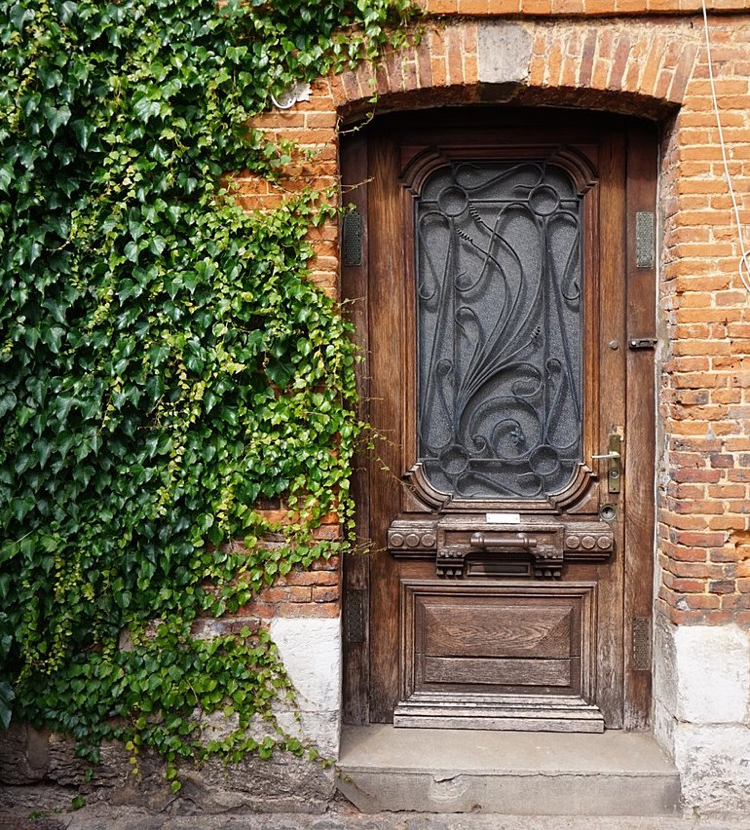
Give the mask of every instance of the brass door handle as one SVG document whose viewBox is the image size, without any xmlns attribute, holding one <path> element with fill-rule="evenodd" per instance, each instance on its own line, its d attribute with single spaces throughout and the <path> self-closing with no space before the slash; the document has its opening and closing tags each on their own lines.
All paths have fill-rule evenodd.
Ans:
<svg viewBox="0 0 750 830">
<path fill-rule="evenodd" d="M 620 493 L 621 489 L 621 456 L 622 436 L 617 433 L 610 433 L 608 441 L 608 446 L 609 452 L 603 454 L 591 455 L 592 459 L 608 461 L 608 493 Z"/>
</svg>

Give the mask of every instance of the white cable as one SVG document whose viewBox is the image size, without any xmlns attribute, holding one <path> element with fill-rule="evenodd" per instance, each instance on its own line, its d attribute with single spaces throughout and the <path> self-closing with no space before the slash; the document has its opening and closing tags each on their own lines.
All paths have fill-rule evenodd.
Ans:
<svg viewBox="0 0 750 830">
<path fill-rule="evenodd" d="M 274 95 L 270 93 L 270 98 L 274 106 L 280 110 L 286 110 L 290 109 L 297 103 L 297 99 L 293 96 L 291 96 L 288 103 L 284 104 L 280 103 Z"/>
<path fill-rule="evenodd" d="M 750 293 L 750 249 L 746 248 L 743 237 L 740 213 L 729 170 L 726 149 L 720 115 L 712 66 L 708 19 L 705 0 L 702 0 L 702 6 L 709 77 L 711 92 L 718 130 L 725 174 L 734 212 L 741 254 L 738 269 L 739 276 L 746 290 Z"/>
</svg>

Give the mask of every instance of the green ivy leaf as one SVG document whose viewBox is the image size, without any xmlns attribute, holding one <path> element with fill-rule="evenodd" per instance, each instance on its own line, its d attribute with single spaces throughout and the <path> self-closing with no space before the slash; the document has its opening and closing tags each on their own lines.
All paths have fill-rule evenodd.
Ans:
<svg viewBox="0 0 750 830">
<path fill-rule="evenodd" d="M 267 214 L 243 214 L 224 175 L 237 170 L 275 182 L 298 150 L 246 125 L 284 85 L 333 72 L 399 39 L 409 11 L 403 0 L 302 0 L 294 3 L 182 0 L 9 2 L 0 18 L 0 284 L 0 424 L 3 434 L 0 484 L 0 725 L 17 716 L 75 736 L 82 755 L 94 763 L 102 740 L 122 740 L 137 767 L 139 752 L 149 746 L 166 758 L 169 784 L 178 791 L 177 759 L 269 757 L 277 744 L 272 738 L 257 742 L 247 730 L 256 715 L 275 724 L 274 700 L 292 691 L 267 632 L 245 630 L 238 635 L 210 632 L 210 616 L 238 610 L 278 576 L 340 551 L 338 544 L 313 539 L 320 517 L 335 508 L 349 521 L 348 475 L 354 444 L 363 427 L 355 417 L 354 350 L 336 306 L 309 283 L 307 231 L 335 214 L 304 189 Z M 238 728 L 221 740 L 202 740 L 197 706 L 232 717 Z M 255 503 L 262 497 L 288 503 L 298 520 L 282 527 L 267 523 Z M 279 736 L 278 746 L 298 751 L 298 745 Z"/>
<path fill-rule="evenodd" d="M 50 104 L 44 104 L 43 109 L 47 125 L 54 136 L 60 127 L 68 123 L 71 116 L 71 112 L 68 106 L 64 104 L 61 107 L 57 108 Z"/>
</svg>

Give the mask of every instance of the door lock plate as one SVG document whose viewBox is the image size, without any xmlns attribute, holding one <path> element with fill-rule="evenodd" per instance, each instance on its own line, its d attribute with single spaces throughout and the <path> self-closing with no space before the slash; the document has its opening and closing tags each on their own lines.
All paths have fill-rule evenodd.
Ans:
<svg viewBox="0 0 750 830">
<path fill-rule="evenodd" d="M 607 474 L 608 484 L 608 492 L 612 494 L 619 494 L 621 491 L 621 475 L 622 469 L 621 462 L 622 436 L 616 433 L 612 433 L 609 437 L 608 450 L 608 470 Z"/>
<path fill-rule="evenodd" d="M 622 436 L 616 433 L 609 435 L 609 450 L 612 456 L 609 460 L 608 465 L 608 493 L 620 494 L 621 489 L 621 475 L 622 469 L 621 462 Z"/>
<path fill-rule="evenodd" d="M 621 456 L 622 436 L 617 433 L 612 433 L 609 437 L 609 451 L 604 454 L 593 455 L 591 459 L 596 459 L 601 460 L 606 459 L 608 462 L 608 492 L 618 494 L 621 488 L 620 482 L 621 474 Z"/>
</svg>

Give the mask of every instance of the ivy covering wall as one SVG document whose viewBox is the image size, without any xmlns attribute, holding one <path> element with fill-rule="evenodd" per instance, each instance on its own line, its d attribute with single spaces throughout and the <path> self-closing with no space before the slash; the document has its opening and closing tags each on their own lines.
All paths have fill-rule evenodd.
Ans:
<svg viewBox="0 0 750 830">
<path fill-rule="evenodd" d="M 246 124 L 294 79 L 310 79 L 376 55 L 410 14 L 406 0 L 124 0 L 108 3 L 101 0 L 0 0 L 0 650 L 0 717 L 26 719 L 73 735 L 93 758 L 102 738 L 122 739 L 134 753 L 147 744 L 165 755 L 172 778 L 176 758 L 219 755 L 235 760 L 251 750 L 268 755 L 277 741 L 299 750 L 297 742 L 269 737 L 258 743 L 247 728 L 255 715 L 270 717 L 271 701 L 289 686 L 272 644 L 262 632 L 198 640 L 190 634 L 198 616 L 230 614 L 278 575 L 332 553 L 338 543 L 313 541 L 312 528 L 334 508 L 346 517 L 349 464 L 359 426 L 354 411 L 353 351 L 337 307 L 306 280 L 307 228 L 325 215 L 319 194 L 303 190 L 270 214 L 244 215 L 223 183 L 222 172 L 244 169 L 273 179 L 288 160 L 289 148 L 270 143 Z M 260 498 L 283 497 L 295 513 L 284 549 L 268 551 L 258 542 L 269 528 L 254 507 Z M 201 716 L 222 709 L 237 728 L 222 739 L 202 740 Z"/>
</svg>

